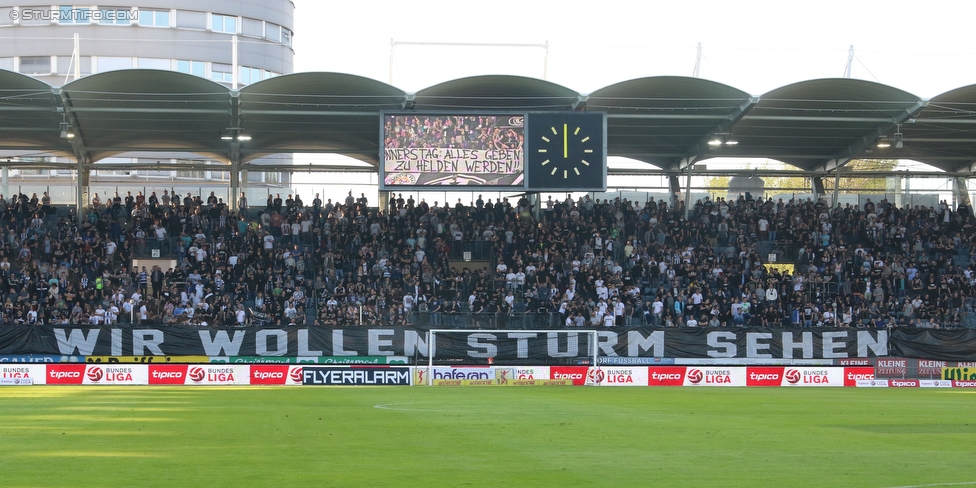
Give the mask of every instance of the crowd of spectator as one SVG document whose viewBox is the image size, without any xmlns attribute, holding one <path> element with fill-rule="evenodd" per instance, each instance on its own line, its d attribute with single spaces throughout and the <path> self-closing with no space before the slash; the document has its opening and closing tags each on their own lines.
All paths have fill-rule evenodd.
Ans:
<svg viewBox="0 0 976 488">
<path fill-rule="evenodd" d="M 392 196 L 382 208 L 370 207 L 365 195 L 324 202 L 317 194 L 309 206 L 297 195 L 269 195 L 266 205 L 252 208 L 242 194 L 235 213 L 217 196 L 170 195 L 167 190 L 161 195 L 94 196 L 79 226 L 75 214 L 56 214 L 47 196 L 0 198 L 0 277 L 3 323 L 100 324 L 122 322 L 204 326 L 305 325 L 332 327 L 366 325 L 428 325 L 440 327 L 748 326 L 931 327 L 970 326 L 976 274 L 969 262 L 976 238 L 973 214 L 967 206 L 896 206 L 886 201 L 830 207 L 822 201 L 737 198 L 699 201 L 687 210 L 682 202 L 575 199 L 531 203 L 526 197 L 450 204 Z M 133 268 L 133 257 L 151 247 L 170 250 L 176 266 Z M 485 260 L 477 265 L 460 260 L 460 250 L 474 251 Z M 792 266 L 768 263 L 770 253 L 791 261 Z"/>
<path fill-rule="evenodd" d="M 522 126 L 510 122 L 511 116 L 448 116 L 392 115 L 386 117 L 384 126 L 385 148 L 435 148 L 513 150 L 522 148 L 523 140 Z"/>
</svg>

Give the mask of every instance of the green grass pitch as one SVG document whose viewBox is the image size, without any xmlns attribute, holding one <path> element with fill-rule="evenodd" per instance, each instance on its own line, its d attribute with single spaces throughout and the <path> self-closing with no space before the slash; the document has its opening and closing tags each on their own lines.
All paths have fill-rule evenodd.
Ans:
<svg viewBox="0 0 976 488">
<path fill-rule="evenodd" d="M 880 487 L 976 485 L 976 392 L 956 389 L 748 388 L 369 387 L 35 387 L 0 387 L 0 487 L 73 486 L 275 486 L 428 486 L 561 486 L 769 486 Z"/>
</svg>

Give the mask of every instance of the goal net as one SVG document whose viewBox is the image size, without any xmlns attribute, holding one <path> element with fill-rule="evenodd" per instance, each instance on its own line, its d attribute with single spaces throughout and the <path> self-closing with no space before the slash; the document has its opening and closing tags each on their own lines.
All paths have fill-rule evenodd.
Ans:
<svg viewBox="0 0 976 488">
<path fill-rule="evenodd" d="M 424 383 L 428 385 L 434 385 L 436 380 L 481 380 L 486 381 L 572 379 L 574 384 L 600 383 L 598 332 L 594 330 L 483 330 L 431 329 L 427 336 L 428 358 Z"/>
</svg>

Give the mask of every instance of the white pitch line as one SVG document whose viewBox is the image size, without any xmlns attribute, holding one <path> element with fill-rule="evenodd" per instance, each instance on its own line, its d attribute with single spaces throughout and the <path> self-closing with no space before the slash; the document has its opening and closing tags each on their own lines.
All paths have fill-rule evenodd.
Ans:
<svg viewBox="0 0 976 488">
<path fill-rule="evenodd" d="M 406 411 L 429 412 L 436 412 L 457 413 L 453 410 L 429 409 L 427 408 L 410 408 L 407 406 L 428 405 L 421 403 L 393 403 L 389 404 L 382 404 L 374 405 L 374 408 L 395 411 Z M 397 408 L 399 407 L 407 407 L 409 408 Z"/>
<path fill-rule="evenodd" d="M 938 483 L 930 484 L 910 485 L 891 487 L 889 488 L 917 488 L 938 487 L 957 486 L 972 485 L 976 485 L 976 481 L 971 481 L 969 482 L 958 482 Z"/>
</svg>

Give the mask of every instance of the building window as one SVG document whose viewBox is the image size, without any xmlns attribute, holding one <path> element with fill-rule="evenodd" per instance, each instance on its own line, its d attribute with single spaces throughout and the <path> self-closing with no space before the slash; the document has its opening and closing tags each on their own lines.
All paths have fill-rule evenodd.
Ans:
<svg viewBox="0 0 976 488">
<path fill-rule="evenodd" d="M 218 63 L 211 63 L 211 78 L 213 81 L 230 83 L 233 82 L 233 69 L 231 65 Z"/>
<path fill-rule="evenodd" d="M 178 10 L 176 17 L 176 25 L 178 28 L 197 29 L 206 29 L 206 22 L 207 14 L 204 12 Z"/>
<path fill-rule="evenodd" d="M 268 40 L 275 42 L 281 42 L 281 29 L 279 25 L 272 23 L 266 23 L 265 36 Z"/>
<path fill-rule="evenodd" d="M 59 6 L 58 19 L 59 24 L 91 24 L 91 12 L 89 8 L 81 7 L 77 7 L 66 5 Z"/>
<path fill-rule="evenodd" d="M 237 17 L 217 14 L 212 14 L 212 18 L 211 27 L 212 31 L 233 34 L 237 34 Z"/>
<path fill-rule="evenodd" d="M 257 82 L 261 80 L 260 74 L 260 70 L 258 69 L 246 67 L 239 67 L 239 83 L 245 85 Z"/>
<path fill-rule="evenodd" d="M 131 25 L 131 19 L 136 16 L 132 11 L 124 9 L 121 7 L 107 7 L 99 10 L 99 14 L 98 21 L 100 25 Z"/>
<path fill-rule="evenodd" d="M 281 42 L 282 44 L 290 47 L 291 45 L 292 34 L 291 31 L 285 28 L 281 28 Z"/>
<path fill-rule="evenodd" d="M 177 170 L 176 176 L 179 178 L 186 178 L 203 179 L 205 175 L 203 171 L 181 170 Z M 187 163 L 193 163 L 193 161 L 184 161 Z M 185 162 L 182 160 L 178 160 L 178 162 Z"/>
<path fill-rule="evenodd" d="M 131 69 L 133 64 L 131 57 L 117 57 L 101 56 L 97 58 L 97 72 L 99 73 L 118 70 Z"/>
<path fill-rule="evenodd" d="M 171 70 L 171 60 L 167 59 L 153 58 L 138 58 L 138 68 L 143 69 Z"/>
<path fill-rule="evenodd" d="M 158 27 L 170 27 L 170 11 L 162 10 L 155 10 L 139 9 L 138 16 L 139 25 L 143 26 Z"/>
<path fill-rule="evenodd" d="M 9 71 L 13 71 L 14 67 L 14 58 L 10 57 L 5 58 L 0 58 L 0 69 L 8 70 Z"/>
<path fill-rule="evenodd" d="M 246 36 L 260 38 L 264 38 L 264 25 L 263 21 L 245 17 L 242 20 L 242 34 Z"/>
<path fill-rule="evenodd" d="M 19 72 L 23 74 L 34 75 L 49 75 L 52 73 L 51 58 L 50 56 L 22 56 L 20 59 L 20 63 Z"/>
<path fill-rule="evenodd" d="M 200 61 L 177 60 L 177 71 L 190 74 L 201 77 L 205 77 L 206 75 L 205 62 Z"/>
<path fill-rule="evenodd" d="M 57 56 L 57 74 L 72 75 L 74 72 L 74 67 L 72 63 L 72 56 Z M 91 67 L 92 61 L 90 56 L 82 56 L 80 62 L 80 73 L 83 77 L 91 74 Z"/>
</svg>

